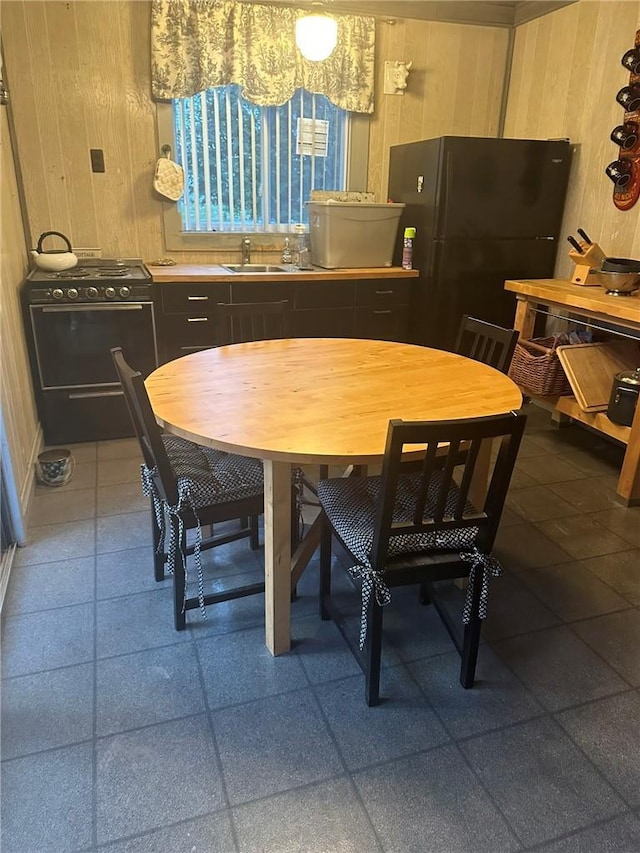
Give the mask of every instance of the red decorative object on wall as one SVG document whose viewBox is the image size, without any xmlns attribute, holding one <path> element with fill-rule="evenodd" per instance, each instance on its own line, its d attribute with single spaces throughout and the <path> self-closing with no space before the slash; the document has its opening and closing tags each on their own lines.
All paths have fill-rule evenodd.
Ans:
<svg viewBox="0 0 640 853">
<path fill-rule="evenodd" d="M 640 29 L 636 31 L 634 47 L 625 52 L 621 60 L 622 65 L 629 70 L 629 84 L 621 89 L 616 96 L 618 103 L 625 108 L 623 121 L 611 132 L 611 138 L 619 147 L 618 159 L 606 166 L 606 174 L 614 183 L 613 200 L 616 207 L 621 210 L 628 210 L 634 206 L 640 196 Z"/>
</svg>

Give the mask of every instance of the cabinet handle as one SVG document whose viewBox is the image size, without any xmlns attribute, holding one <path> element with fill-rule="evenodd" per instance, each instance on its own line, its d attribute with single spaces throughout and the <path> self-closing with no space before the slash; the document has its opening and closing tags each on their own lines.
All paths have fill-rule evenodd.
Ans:
<svg viewBox="0 0 640 853">
<path fill-rule="evenodd" d="M 74 393 L 70 393 L 67 397 L 71 400 L 111 397 L 124 396 L 124 392 L 120 390 L 115 390 L 111 391 L 82 392 Z"/>
<path fill-rule="evenodd" d="M 207 296 L 193 296 L 189 295 L 187 298 L 188 301 L 208 301 L 209 297 Z"/>
<path fill-rule="evenodd" d="M 373 313 L 376 314 L 390 314 L 393 312 L 389 309 L 385 309 L 387 310 L 374 310 Z"/>
<path fill-rule="evenodd" d="M 394 293 L 394 289 L 390 289 L 388 290 L 377 290 L 375 291 L 376 295 L 390 295 Z"/>
<path fill-rule="evenodd" d="M 208 322 L 209 317 L 190 317 L 186 319 L 188 323 Z"/>
</svg>

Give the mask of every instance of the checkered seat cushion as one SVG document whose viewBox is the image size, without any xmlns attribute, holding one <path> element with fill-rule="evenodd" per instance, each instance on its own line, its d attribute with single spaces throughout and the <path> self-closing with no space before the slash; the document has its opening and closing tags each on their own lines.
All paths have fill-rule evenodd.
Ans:
<svg viewBox="0 0 640 853">
<path fill-rule="evenodd" d="M 182 512 L 190 509 L 196 520 L 194 547 L 193 551 L 198 583 L 198 595 L 202 616 L 206 618 L 204 599 L 204 582 L 201 557 L 202 533 L 198 510 L 212 505 L 261 496 L 264 488 L 262 460 L 237 455 L 199 445 L 176 436 L 164 434 L 162 440 L 177 482 L 178 502 L 172 506 L 160 496 L 154 478 L 157 472 L 148 468 L 147 464 L 141 464 L 141 480 L 144 494 L 152 499 L 154 514 L 159 532 L 158 553 L 164 552 L 167 528 L 165 512 L 177 519 L 177 532 L 174 525 L 170 525 L 167 549 L 167 569 L 170 574 L 174 571 L 177 548 L 184 535 L 185 525 Z M 295 468 L 292 472 L 292 482 L 296 487 L 297 504 L 296 513 L 301 520 L 300 493 L 301 470 Z M 188 573 L 185 565 L 185 578 Z"/>
<path fill-rule="evenodd" d="M 372 594 L 381 607 L 391 602 L 391 593 L 384 579 L 385 571 L 375 571 L 370 563 L 381 483 L 381 477 L 354 477 L 319 481 L 318 498 L 331 525 L 358 564 L 349 569 L 349 574 L 362 580 L 362 603 L 359 646 L 364 647 L 367 631 L 367 615 Z M 480 572 L 480 618 L 486 617 L 489 577 L 501 574 L 500 563 L 489 555 L 482 554 L 475 545 L 479 530 L 475 525 L 463 528 L 425 533 L 392 535 L 389 540 L 388 558 L 402 558 L 428 551 L 458 551 L 462 561 L 469 562 L 469 582 L 463 610 L 463 623 L 470 621 L 476 578 Z M 416 473 L 403 476 L 399 479 L 392 522 L 410 522 L 413 516 L 420 475 Z M 437 470 L 431 478 L 423 517 L 425 521 L 432 517 L 443 473 Z M 460 493 L 456 484 L 452 482 L 448 490 L 444 516 L 452 517 Z M 465 505 L 465 514 L 474 512 L 474 507 L 467 501 Z"/>
<path fill-rule="evenodd" d="M 178 492 L 181 498 L 188 496 L 190 507 L 197 508 L 237 500 L 259 495 L 263 490 L 263 468 L 261 460 L 232 454 L 199 445 L 176 436 L 163 435 L 162 439 L 178 483 Z"/>
<path fill-rule="evenodd" d="M 263 491 L 263 469 L 261 460 L 239 456 L 199 445 L 176 436 L 163 435 L 162 440 L 177 481 L 178 501 L 176 505 L 169 505 L 159 494 L 154 478 L 156 470 L 150 470 L 146 464 L 141 464 L 141 480 L 144 494 L 152 499 L 154 513 L 159 533 L 158 554 L 165 550 L 166 522 L 165 511 L 178 520 L 178 530 L 171 524 L 167 552 L 167 569 L 171 574 L 174 570 L 177 549 L 186 529 L 181 512 L 190 509 L 197 521 L 194 545 L 194 555 L 198 584 L 198 595 L 202 616 L 206 618 L 204 602 L 204 583 L 201 556 L 202 532 L 197 509 L 218 504 L 261 495 Z"/>
<path fill-rule="evenodd" d="M 333 528 L 359 565 L 371 570 L 371 554 L 381 482 L 380 476 L 357 477 L 323 480 L 318 485 L 318 498 Z M 478 533 L 476 526 L 463 529 L 418 534 L 391 536 L 389 543 L 389 557 L 418 553 L 425 550 L 458 550 L 473 546 Z M 406 523 L 412 520 L 420 475 L 416 473 L 402 476 L 398 482 L 397 496 L 393 514 L 393 521 Z M 424 515 L 425 520 L 432 518 L 437 493 L 443 472 L 437 470 L 431 480 Z M 445 516 L 453 514 L 459 495 L 458 487 L 453 483 L 450 488 L 446 505 Z M 467 501 L 464 512 L 473 512 L 473 507 Z"/>
</svg>

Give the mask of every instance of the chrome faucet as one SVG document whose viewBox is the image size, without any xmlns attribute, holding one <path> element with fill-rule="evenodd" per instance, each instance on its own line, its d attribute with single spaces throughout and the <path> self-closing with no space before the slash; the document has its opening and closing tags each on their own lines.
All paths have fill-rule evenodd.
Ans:
<svg viewBox="0 0 640 853">
<path fill-rule="evenodd" d="M 249 236 L 242 239 L 241 248 L 242 252 L 241 263 L 242 265 L 250 263 L 251 243 Z"/>
</svg>

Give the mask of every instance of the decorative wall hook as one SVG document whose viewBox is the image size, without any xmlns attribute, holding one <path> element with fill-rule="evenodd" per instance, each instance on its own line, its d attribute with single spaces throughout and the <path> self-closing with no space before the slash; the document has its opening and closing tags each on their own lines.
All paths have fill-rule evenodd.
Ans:
<svg viewBox="0 0 640 853">
<path fill-rule="evenodd" d="M 383 93 L 390 94 L 402 95 L 407 87 L 407 82 L 410 70 L 412 66 L 412 61 L 406 62 L 395 60 L 397 61 L 385 61 L 384 66 L 384 76 Z"/>
</svg>

